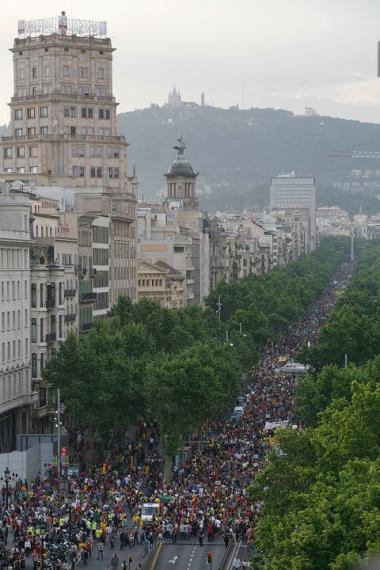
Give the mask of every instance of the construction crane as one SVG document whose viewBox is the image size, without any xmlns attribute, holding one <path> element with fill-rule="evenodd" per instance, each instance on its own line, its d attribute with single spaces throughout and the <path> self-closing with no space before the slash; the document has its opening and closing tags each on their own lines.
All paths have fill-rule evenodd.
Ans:
<svg viewBox="0 0 380 570">
<path fill-rule="evenodd" d="M 380 151 L 366 151 L 346 150 L 339 150 L 335 151 L 328 155 L 330 159 L 331 158 L 361 158 L 380 159 Z"/>
<path fill-rule="evenodd" d="M 340 151 L 335 151 L 328 155 L 330 159 L 331 158 L 369 158 L 380 159 L 380 151 L 365 151 L 343 150 L 338 150 Z M 350 257 L 352 263 L 355 259 L 354 246 L 354 234 L 351 230 L 351 248 Z"/>
</svg>

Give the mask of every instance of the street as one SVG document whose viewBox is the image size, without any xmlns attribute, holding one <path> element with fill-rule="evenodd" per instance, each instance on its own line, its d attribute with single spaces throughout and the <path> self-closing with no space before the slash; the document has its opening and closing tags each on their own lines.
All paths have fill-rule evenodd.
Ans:
<svg viewBox="0 0 380 570">
<path fill-rule="evenodd" d="M 224 544 L 210 544 L 205 542 L 202 548 L 198 543 L 184 544 L 163 544 L 159 558 L 156 565 L 155 570 L 166 570 L 170 569 L 191 570 L 217 570 L 222 561 L 225 552 L 225 548 Z M 208 565 L 207 556 L 209 552 L 212 553 L 212 565 Z"/>
</svg>

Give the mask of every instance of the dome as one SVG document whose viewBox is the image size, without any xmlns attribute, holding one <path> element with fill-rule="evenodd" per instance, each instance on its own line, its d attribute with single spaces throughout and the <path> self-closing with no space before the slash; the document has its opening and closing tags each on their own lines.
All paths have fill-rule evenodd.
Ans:
<svg viewBox="0 0 380 570">
<path fill-rule="evenodd" d="M 186 177 L 196 178 L 199 173 L 194 173 L 192 166 L 189 161 L 185 158 L 184 153 L 186 146 L 184 142 L 182 137 L 177 139 L 178 145 L 173 147 L 177 152 L 176 159 L 172 163 L 166 176 L 168 178 L 172 178 L 181 176 Z"/>
<path fill-rule="evenodd" d="M 173 162 L 170 167 L 167 175 L 170 177 L 184 176 L 187 177 L 196 177 L 192 166 L 188 160 L 184 158 L 177 158 Z"/>
</svg>

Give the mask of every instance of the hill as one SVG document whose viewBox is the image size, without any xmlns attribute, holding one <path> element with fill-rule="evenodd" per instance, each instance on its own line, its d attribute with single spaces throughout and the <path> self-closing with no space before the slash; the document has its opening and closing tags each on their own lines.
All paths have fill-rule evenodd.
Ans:
<svg viewBox="0 0 380 570">
<path fill-rule="evenodd" d="M 248 206 L 268 204 L 267 191 L 270 177 L 283 172 L 295 171 L 299 175 L 316 175 L 319 185 L 324 186 L 324 202 L 332 202 L 344 207 L 345 193 L 341 191 L 331 190 L 333 182 L 349 179 L 351 169 L 380 169 L 380 161 L 352 159 L 332 159 L 327 156 L 336 149 L 380 150 L 380 125 L 328 117 L 312 117 L 298 116 L 289 111 L 269 109 L 224 109 L 188 103 L 179 108 L 153 106 L 149 108 L 118 114 L 119 131 L 126 136 L 129 143 L 129 165 L 136 163 L 142 193 L 146 196 L 155 196 L 165 185 L 163 175 L 174 157 L 173 145 L 178 135 L 183 135 L 188 147 L 187 154 L 195 170 L 199 171 L 198 185 L 204 196 L 200 201 L 209 208 L 237 207 L 237 203 Z M 371 190 L 348 202 L 363 206 L 364 211 L 377 209 L 377 201 Z"/>
</svg>

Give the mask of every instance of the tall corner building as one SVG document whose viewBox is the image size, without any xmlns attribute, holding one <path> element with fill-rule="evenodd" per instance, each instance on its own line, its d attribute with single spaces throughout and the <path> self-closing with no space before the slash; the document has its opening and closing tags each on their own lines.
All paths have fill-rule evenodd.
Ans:
<svg viewBox="0 0 380 570">
<path fill-rule="evenodd" d="M 123 293 L 136 300 L 137 267 L 135 250 L 137 187 L 134 177 L 127 177 L 126 153 L 127 145 L 125 137 L 118 135 L 116 113 L 118 104 L 113 95 L 112 64 L 114 49 L 107 35 L 106 23 L 69 19 L 63 11 L 60 16 L 36 21 L 19 21 L 17 37 L 12 48 L 14 72 L 14 92 L 10 102 L 10 136 L 0 139 L 0 181 L 10 185 L 16 181 L 20 181 L 39 192 L 42 187 L 44 196 L 49 189 L 82 196 L 77 202 L 83 205 L 85 213 L 104 214 L 102 196 L 110 197 L 110 255 L 108 282 L 111 288 L 108 307 Z M 117 248 L 113 247 L 113 237 L 118 243 Z"/>
<path fill-rule="evenodd" d="M 270 209 L 307 209 L 309 213 L 310 241 L 310 251 L 315 250 L 317 245 L 316 224 L 316 183 L 314 177 L 299 177 L 292 175 L 282 175 L 271 179 L 270 192 Z"/>
</svg>

